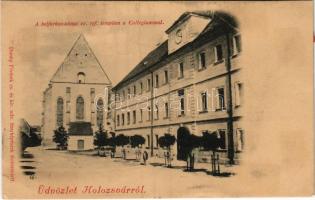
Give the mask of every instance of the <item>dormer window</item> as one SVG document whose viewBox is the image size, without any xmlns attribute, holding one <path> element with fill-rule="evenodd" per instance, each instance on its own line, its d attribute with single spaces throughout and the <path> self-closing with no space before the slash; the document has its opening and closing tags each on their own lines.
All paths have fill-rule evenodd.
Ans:
<svg viewBox="0 0 315 200">
<path fill-rule="evenodd" d="M 241 52 L 240 36 L 241 35 L 235 35 L 233 38 L 233 44 L 232 42 L 233 46 L 233 56 L 237 55 L 240 51 Z"/>
<path fill-rule="evenodd" d="M 222 61 L 223 60 L 223 56 L 222 45 L 217 45 L 217 47 L 216 45 L 214 49 L 215 59 L 215 63 L 218 63 Z"/>
<path fill-rule="evenodd" d="M 79 83 L 85 83 L 85 73 L 81 72 L 80 71 L 77 75 L 78 84 Z"/>
</svg>

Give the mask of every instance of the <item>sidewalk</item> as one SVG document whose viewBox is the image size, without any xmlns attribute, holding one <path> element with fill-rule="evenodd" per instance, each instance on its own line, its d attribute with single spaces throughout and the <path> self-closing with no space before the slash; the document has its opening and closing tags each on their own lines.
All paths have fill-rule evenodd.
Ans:
<svg viewBox="0 0 315 200">
<path fill-rule="evenodd" d="M 194 166 L 194 170 L 191 172 L 195 172 L 202 171 L 208 174 L 211 174 L 211 163 L 205 163 L 195 162 Z M 234 169 L 235 169 L 239 166 L 237 165 L 232 165 L 234 166 L 228 165 L 220 164 L 220 171 L 222 174 L 223 175 L 233 175 L 234 173 Z M 152 157 L 147 161 L 147 165 L 157 166 L 166 167 L 164 158 Z M 174 159 L 171 163 L 172 167 L 170 168 L 173 168 L 185 171 L 187 170 L 187 165 L 186 161 L 185 161 Z"/>
<path fill-rule="evenodd" d="M 165 164 L 165 158 L 162 158 L 154 156 L 148 159 L 145 166 L 148 167 L 157 167 L 168 168 Z M 209 175 L 211 174 L 211 163 L 207 163 L 195 162 L 194 166 L 194 170 L 190 172 L 203 172 Z M 131 159 L 115 158 L 105 157 L 110 161 L 114 162 L 127 163 L 131 164 L 135 166 L 140 165 L 144 166 L 143 160 L 141 158 L 141 161 L 136 161 L 135 159 Z M 225 175 L 227 176 L 234 175 L 238 165 L 234 165 L 232 166 L 228 165 L 220 164 L 220 171 L 223 176 Z M 178 160 L 174 158 L 171 163 L 171 168 L 174 169 L 184 171 L 188 172 L 187 171 L 187 165 L 186 161 Z M 97 151 L 93 150 L 92 151 L 70 152 L 67 153 L 73 154 L 91 156 L 96 156 L 97 158 Z"/>
</svg>

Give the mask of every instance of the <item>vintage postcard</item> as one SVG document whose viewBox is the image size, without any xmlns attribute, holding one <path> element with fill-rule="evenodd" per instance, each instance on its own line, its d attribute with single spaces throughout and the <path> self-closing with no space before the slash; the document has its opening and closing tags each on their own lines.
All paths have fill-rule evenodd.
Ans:
<svg viewBox="0 0 315 200">
<path fill-rule="evenodd" d="M 233 1 L 205 2 L 130 2 L 76 1 L 3 1 L 1 5 L 2 123 L 2 160 L 3 198 L 14 199 L 25 198 L 29 199 L 133 198 L 222 197 L 312 196 L 314 187 L 313 86 L 313 16 L 312 1 L 250 2 Z"/>
</svg>

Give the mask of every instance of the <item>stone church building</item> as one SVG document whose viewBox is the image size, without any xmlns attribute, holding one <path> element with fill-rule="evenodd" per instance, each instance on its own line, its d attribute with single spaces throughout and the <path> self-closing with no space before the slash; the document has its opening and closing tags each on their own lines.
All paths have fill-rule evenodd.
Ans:
<svg viewBox="0 0 315 200">
<path fill-rule="evenodd" d="M 111 82 L 106 73 L 97 59 L 83 35 L 80 35 L 74 44 L 64 60 L 51 79 L 47 89 L 43 92 L 43 98 L 42 129 L 44 139 L 43 143 L 47 146 L 55 145 L 53 141 L 54 130 L 61 126 L 65 127 L 69 134 L 68 147 L 69 150 L 82 150 L 93 149 L 93 133 L 98 130 L 98 126 L 102 125 L 106 131 L 110 123 L 107 120 L 107 113 L 105 109 L 108 105 L 109 92 L 111 89 Z"/>
</svg>

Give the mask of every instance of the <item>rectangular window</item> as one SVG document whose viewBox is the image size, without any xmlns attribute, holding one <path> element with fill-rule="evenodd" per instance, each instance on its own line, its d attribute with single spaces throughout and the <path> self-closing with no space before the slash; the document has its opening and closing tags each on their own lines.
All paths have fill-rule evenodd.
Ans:
<svg viewBox="0 0 315 200">
<path fill-rule="evenodd" d="M 140 94 L 144 93 L 143 92 L 143 84 L 144 83 L 140 82 Z"/>
<path fill-rule="evenodd" d="M 236 151 L 240 152 L 244 150 L 244 131 L 241 129 L 236 129 L 236 143 L 237 141 L 236 146 Z"/>
<path fill-rule="evenodd" d="M 71 107 L 70 101 L 67 101 L 66 104 L 66 112 L 69 113 L 70 113 L 71 108 L 70 105 Z M 93 105 L 92 107 L 94 107 Z"/>
<path fill-rule="evenodd" d="M 184 97 L 181 97 L 180 102 L 180 109 L 181 107 L 180 114 L 181 116 L 185 114 L 185 108 L 184 103 L 185 105 L 184 101 Z"/>
<path fill-rule="evenodd" d="M 131 95 L 131 92 L 129 87 L 127 90 L 127 99 L 130 99 Z"/>
<path fill-rule="evenodd" d="M 125 92 L 124 90 L 122 93 L 122 99 L 123 97 L 122 101 L 124 101 L 126 99 Z"/>
<path fill-rule="evenodd" d="M 198 57 L 198 61 L 199 61 L 198 65 L 198 69 L 200 70 L 206 68 L 206 59 L 205 52 L 201 52 Z"/>
<path fill-rule="evenodd" d="M 238 82 L 236 82 L 235 85 L 235 105 L 236 107 L 241 105 L 241 102 L 243 101 L 241 101 L 243 97 L 243 88 L 242 83 Z"/>
<path fill-rule="evenodd" d="M 70 93 L 71 92 L 71 88 L 70 87 L 66 87 L 66 93 Z M 92 89 L 92 88 L 91 87 L 91 89 Z"/>
<path fill-rule="evenodd" d="M 151 79 L 147 79 L 147 91 L 150 91 L 151 89 Z"/>
<path fill-rule="evenodd" d="M 129 126 L 130 122 L 130 112 L 127 112 L 127 123 Z"/>
<path fill-rule="evenodd" d="M 203 112 L 208 111 L 208 99 L 207 92 L 202 92 L 201 95 L 201 111 Z"/>
<path fill-rule="evenodd" d="M 240 39 L 240 35 L 237 35 L 233 37 L 233 55 L 236 55 L 241 52 L 241 46 Z"/>
<path fill-rule="evenodd" d="M 159 117 L 159 110 L 158 105 L 155 105 L 155 119 L 157 120 Z"/>
<path fill-rule="evenodd" d="M 136 85 L 134 85 L 133 88 L 133 96 L 136 96 Z"/>
<path fill-rule="evenodd" d="M 148 109 L 148 117 L 147 118 L 149 122 L 151 119 L 151 108 L 150 107 L 146 108 Z"/>
<path fill-rule="evenodd" d="M 221 88 L 217 88 L 216 101 L 217 99 L 216 104 L 216 109 L 219 110 L 225 110 L 225 96 L 224 87 L 219 87 Z"/>
<path fill-rule="evenodd" d="M 94 104 L 94 102 L 91 102 L 90 106 L 91 104 L 91 112 L 92 116 L 94 112 L 95 114 L 95 110 L 97 110 L 97 108 Z M 69 101 L 69 103 L 70 103 L 70 102 Z"/>
<path fill-rule="evenodd" d="M 155 87 L 158 88 L 159 86 L 159 75 L 157 73 L 155 76 Z"/>
<path fill-rule="evenodd" d="M 223 58 L 222 45 L 219 45 L 215 46 L 215 50 L 214 48 L 215 52 L 214 50 L 215 56 L 215 62 L 221 62 Z"/>
<path fill-rule="evenodd" d="M 178 64 L 178 77 L 179 79 L 184 77 L 184 63 L 182 62 Z"/>
<path fill-rule="evenodd" d="M 126 115 L 122 114 L 122 127 L 125 123 L 125 116 Z"/>
<path fill-rule="evenodd" d="M 150 146 L 150 135 L 147 135 L 147 148 L 151 147 Z"/>
<path fill-rule="evenodd" d="M 159 141 L 159 136 L 157 135 L 155 135 L 156 146 L 154 147 L 158 148 L 159 146 L 158 139 Z"/>
<path fill-rule="evenodd" d="M 165 103 L 164 108 L 165 106 L 165 118 L 168 118 L 169 116 L 169 108 L 168 103 Z"/>
<path fill-rule="evenodd" d="M 168 77 L 168 71 L 166 69 L 164 72 L 164 80 L 165 82 L 163 83 L 167 84 L 169 82 Z"/>
<path fill-rule="evenodd" d="M 226 130 L 222 129 L 220 129 L 218 130 L 219 144 L 219 148 L 222 149 L 226 149 Z"/>
<path fill-rule="evenodd" d="M 91 102 L 94 103 L 95 93 L 95 88 L 91 88 L 90 90 Z"/>
<path fill-rule="evenodd" d="M 137 123 L 136 122 L 136 111 L 134 109 L 133 114 L 133 124 Z"/>
<path fill-rule="evenodd" d="M 67 103 L 66 101 L 66 113 L 67 111 L 66 118 L 66 124 L 69 125 L 70 121 L 70 117 L 71 105 L 69 100 Z M 94 119 L 93 116 L 94 116 L 91 112 L 91 124 L 94 125 Z"/>
<path fill-rule="evenodd" d="M 143 120 L 143 109 L 140 109 L 140 122 L 144 121 Z"/>
<path fill-rule="evenodd" d="M 118 114 L 117 117 L 117 126 L 120 126 L 120 118 Z"/>
<path fill-rule="evenodd" d="M 179 116 L 181 116 L 185 114 L 185 102 L 184 93 L 184 89 L 182 89 L 178 91 L 179 103 Z"/>
<path fill-rule="evenodd" d="M 66 87 L 66 101 L 69 102 L 70 102 L 70 98 L 71 88 L 70 87 Z"/>
<path fill-rule="evenodd" d="M 120 101 L 120 94 L 118 92 L 116 95 L 116 99 L 115 97 L 116 101 Z"/>
</svg>

